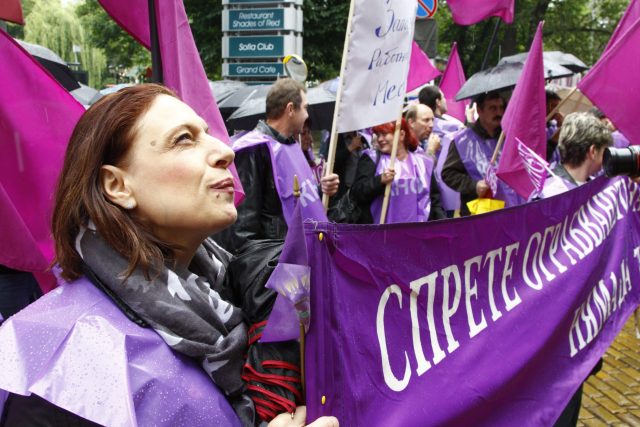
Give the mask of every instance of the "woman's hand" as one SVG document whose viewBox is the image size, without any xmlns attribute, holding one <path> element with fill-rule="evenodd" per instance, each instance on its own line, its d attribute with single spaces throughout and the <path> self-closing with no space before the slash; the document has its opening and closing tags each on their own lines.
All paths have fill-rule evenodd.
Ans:
<svg viewBox="0 0 640 427">
<path fill-rule="evenodd" d="M 293 417 L 288 413 L 284 413 L 279 415 L 268 424 L 268 427 L 305 427 L 303 426 L 312 427 L 339 427 L 339 421 L 334 417 L 330 417 L 324 416 L 319 418 L 312 423 L 307 425 L 305 424 L 306 420 L 306 406 L 298 406 Z"/>
<path fill-rule="evenodd" d="M 321 189 L 322 193 L 327 194 L 329 197 L 335 195 L 338 190 L 339 186 L 339 178 L 337 174 L 333 173 L 328 175 L 321 178 Z"/>
<path fill-rule="evenodd" d="M 394 169 L 388 168 L 386 168 L 380 176 L 381 176 L 381 184 L 386 185 L 390 183 L 394 180 L 395 173 Z"/>
</svg>

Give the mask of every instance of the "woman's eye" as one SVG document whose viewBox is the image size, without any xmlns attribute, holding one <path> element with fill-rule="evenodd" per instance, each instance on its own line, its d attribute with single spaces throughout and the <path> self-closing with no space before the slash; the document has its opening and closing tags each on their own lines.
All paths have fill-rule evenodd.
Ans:
<svg viewBox="0 0 640 427">
<path fill-rule="evenodd" d="M 189 133 L 185 133 L 178 136 L 175 141 L 175 144 L 178 144 L 182 142 L 187 142 L 192 140 L 192 138 L 190 134 Z"/>
</svg>

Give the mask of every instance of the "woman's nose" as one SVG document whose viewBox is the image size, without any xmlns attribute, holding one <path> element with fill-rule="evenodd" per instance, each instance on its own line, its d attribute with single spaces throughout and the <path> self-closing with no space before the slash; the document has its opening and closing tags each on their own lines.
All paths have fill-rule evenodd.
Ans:
<svg viewBox="0 0 640 427">
<path fill-rule="evenodd" d="M 212 148 L 209 154 L 208 161 L 209 165 L 213 167 L 224 168 L 228 168 L 234 160 L 235 154 L 231 148 L 221 141 L 214 137 L 209 137 L 211 138 Z"/>
</svg>

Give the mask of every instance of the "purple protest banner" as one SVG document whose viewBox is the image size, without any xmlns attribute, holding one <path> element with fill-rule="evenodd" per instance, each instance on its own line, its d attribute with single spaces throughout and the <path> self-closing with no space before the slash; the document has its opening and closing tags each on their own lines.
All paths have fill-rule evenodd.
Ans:
<svg viewBox="0 0 640 427">
<path fill-rule="evenodd" d="M 640 0 L 631 0 L 628 6 L 615 29 L 608 43 L 603 52 L 603 55 L 608 51 L 631 26 L 635 22 L 640 18 Z"/>
<path fill-rule="evenodd" d="M 441 73 L 431 62 L 426 54 L 415 41 L 413 41 L 411 51 L 410 61 L 406 87 L 407 92 L 411 91 L 427 83 L 441 75 Z"/>
<path fill-rule="evenodd" d="M 542 37 L 543 21 L 538 27 L 523 69 L 504 115 L 502 122 L 503 131 L 505 135 L 504 147 L 501 154 L 497 170 L 497 176 L 525 199 L 528 199 L 535 190 L 519 154 L 516 138 L 520 139 L 533 151 L 541 157 L 546 157 L 546 102 L 543 59 L 543 48 Z"/>
<path fill-rule="evenodd" d="M 577 86 L 583 94 L 587 96 L 614 124 L 632 144 L 640 144 L 640 129 L 637 125 L 637 118 L 640 111 L 637 103 L 625 103 L 620 101 L 628 98 L 629 93 L 640 93 L 640 81 L 637 77 L 640 72 L 640 57 L 637 53 L 637 48 L 640 44 L 640 19 L 635 21 L 613 46 L 608 49 Z"/>
<path fill-rule="evenodd" d="M 472 25 L 490 17 L 496 16 L 502 19 L 505 23 L 509 24 L 513 22 L 514 14 L 515 0 L 485 0 L 481 1 L 473 0 L 448 0 L 447 3 L 451 11 L 453 21 L 459 25 Z"/>
<path fill-rule="evenodd" d="M 0 50 L 2 54 L 0 65 L 0 142 L 3 151 L 0 157 L 0 239 L 0 264 L 14 269 L 33 272 L 45 292 L 55 285 L 54 276 L 44 273 L 54 256 L 54 245 L 51 237 L 50 222 L 55 185 L 62 166 L 67 143 L 76 123 L 85 110 L 42 66 L 5 32 L 0 29 Z"/>
<path fill-rule="evenodd" d="M 457 93 L 466 81 L 462 65 L 457 48 L 457 44 L 455 41 L 452 46 L 447 65 L 443 73 L 439 86 L 446 100 L 447 106 L 447 114 L 452 116 L 463 122 L 466 120 L 465 110 L 467 105 L 469 104 L 469 100 L 455 101 L 455 97 Z"/>
<path fill-rule="evenodd" d="M 306 230 L 312 268 L 311 289 L 312 318 L 306 346 L 307 404 L 309 419 L 331 413 L 347 426 L 431 425 L 477 426 L 552 425 L 580 384 L 584 381 L 640 301 L 640 188 L 626 177 L 609 180 L 603 177 L 560 196 L 475 217 L 415 224 L 366 225 L 308 224 Z"/>
<path fill-rule="evenodd" d="M 229 145 L 229 137 L 221 115 L 208 83 L 205 71 L 199 56 L 182 1 L 174 0 L 155 1 L 155 5 L 162 66 L 164 78 L 163 84 L 177 92 L 184 102 L 190 105 L 209 125 L 211 134 Z M 99 0 L 100 4 L 116 22 L 146 48 L 150 49 L 150 40 L 148 0 L 130 0 L 125 2 L 118 0 Z M 231 170 L 234 177 L 235 187 L 235 201 L 237 205 L 243 200 L 244 193 L 234 165 Z"/>
</svg>

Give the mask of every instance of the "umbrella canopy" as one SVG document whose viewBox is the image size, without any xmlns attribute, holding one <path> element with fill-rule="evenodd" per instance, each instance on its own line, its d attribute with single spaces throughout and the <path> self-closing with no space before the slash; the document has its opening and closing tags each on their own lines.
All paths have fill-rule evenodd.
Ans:
<svg viewBox="0 0 640 427">
<path fill-rule="evenodd" d="M 586 112 L 593 108 L 593 105 L 591 101 L 579 91 L 573 91 L 573 88 L 567 87 L 560 87 L 555 89 L 555 92 L 562 98 L 563 102 L 559 110 L 564 116 L 574 112 Z M 568 99 L 564 99 L 568 97 Z"/>
<path fill-rule="evenodd" d="M 116 84 L 103 89 L 98 92 L 103 96 L 119 91 L 121 89 L 135 85 L 131 83 L 119 83 L 121 84 Z"/>
<path fill-rule="evenodd" d="M 575 73 L 587 70 L 589 67 L 577 57 L 572 54 L 558 51 L 543 52 L 543 58 L 545 65 L 551 65 L 555 64 L 560 65 L 574 72 Z M 499 63 L 506 62 L 524 63 L 529 52 L 522 53 L 502 58 Z"/>
<path fill-rule="evenodd" d="M 240 81 L 228 80 L 209 81 L 209 85 L 211 89 L 215 99 L 218 104 L 227 98 L 238 90 L 242 88 L 247 87 L 246 83 Z"/>
<path fill-rule="evenodd" d="M 76 79 L 66 62 L 55 53 L 49 49 L 43 46 L 30 43 L 15 39 L 19 44 L 41 64 L 44 68 L 48 70 L 59 83 L 69 91 L 70 91 L 80 88 L 80 84 Z"/>
<path fill-rule="evenodd" d="M 524 66 L 524 60 L 517 62 L 500 62 L 494 67 L 477 73 L 467 80 L 456 96 L 456 101 L 474 97 L 484 93 L 512 88 L 515 86 L 522 71 Z M 544 66 L 545 79 L 551 79 L 570 76 L 574 74 L 571 70 L 550 61 L 545 61 Z"/>
<path fill-rule="evenodd" d="M 333 117 L 336 96 L 325 86 L 322 85 L 309 89 L 307 93 L 308 105 L 308 111 L 312 129 L 330 129 Z M 231 115 L 226 121 L 231 129 L 245 130 L 252 129 L 260 119 L 264 119 L 266 110 L 265 100 L 268 90 L 263 93 L 254 93 L 245 100 Z"/>
<path fill-rule="evenodd" d="M 103 96 L 99 91 L 95 89 L 84 84 L 80 83 L 80 88 L 70 91 L 71 95 L 80 103 L 87 107 L 94 103 Z"/>
<path fill-rule="evenodd" d="M 222 116 L 225 120 L 247 100 L 254 99 L 262 99 L 263 104 L 271 85 L 254 85 L 240 88 L 223 100 L 217 103 Z"/>
</svg>

